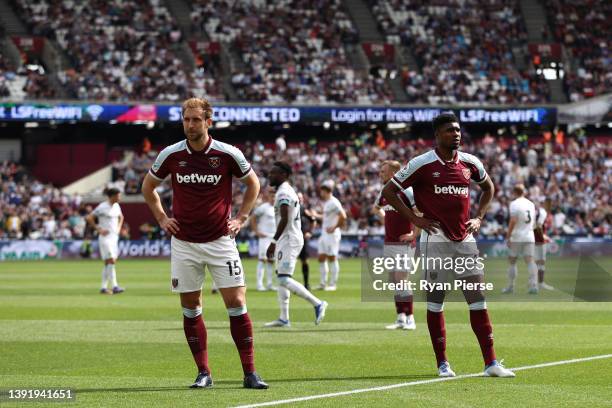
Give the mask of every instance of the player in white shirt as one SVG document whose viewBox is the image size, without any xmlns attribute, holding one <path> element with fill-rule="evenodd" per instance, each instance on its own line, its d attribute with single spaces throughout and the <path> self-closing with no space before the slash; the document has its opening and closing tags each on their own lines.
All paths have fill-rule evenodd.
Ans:
<svg viewBox="0 0 612 408">
<path fill-rule="evenodd" d="M 336 290 L 340 270 L 338 259 L 341 237 L 341 232 L 340 228 L 346 223 L 347 216 L 339 200 L 333 195 L 334 183 L 331 179 L 323 182 L 320 188 L 320 195 L 323 202 L 323 215 L 313 213 L 314 216 L 322 220 L 321 233 L 318 244 L 318 257 L 320 268 L 320 285 L 317 289 L 332 291 Z M 329 268 L 328 263 L 331 263 L 331 277 L 328 284 L 327 280 Z"/>
<path fill-rule="evenodd" d="M 290 166 L 284 162 L 275 162 L 269 174 L 270 185 L 277 188 L 274 205 L 276 224 L 276 231 L 267 251 L 268 258 L 275 257 L 278 282 L 278 297 L 280 309 L 280 315 L 279 319 L 265 324 L 265 327 L 290 327 L 289 312 L 289 302 L 291 291 L 313 305 L 315 313 L 315 324 L 320 324 L 324 317 L 328 302 L 322 301 L 315 296 L 300 283 L 292 278 L 294 270 L 304 242 L 301 227 L 300 202 L 297 194 L 288 181 L 292 171 Z"/>
<path fill-rule="evenodd" d="M 268 258 L 266 254 L 267 250 L 276 230 L 276 226 L 274 208 L 274 193 L 262 190 L 262 202 L 253 212 L 253 216 L 250 223 L 251 229 L 258 238 L 258 262 L 256 271 L 257 287 L 257 291 L 276 290 L 273 285 L 273 260 Z M 267 285 L 264 287 L 264 269 L 265 271 Z"/>
<path fill-rule="evenodd" d="M 516 263 L 519 256 L 523 257 L 527 265 L 529 276 L 529 286 L 528 293 L 533 294 L 538 294 L 537 275 L 537 267 L 534 260 L 535 242 L 534 230 L 536 219 L 535 205 L 531 201 L 524 197 L 525 191 L 525 187 L 521 184 L 517 184 L 514 188 L 514 194 L 516 198 L 510 203 L 509 210 L 510 220 L 506 239 L 509 249 L 509 264 L 508 273 L 509 285 L 501 291 L 507 294 L 514 292 L 514 285 L 517 273 L 517 267 Z"/>
<path fill-rule="evenodd" d="M 115 188 L 108 188 L 104 192 L 108 199 L 97 206 L 86 218 L 87 222 L 97 231 L 99 244 L 100 256 L 104 263 L 104 267 L 102 273 L 102 283 L 100 293 L 107 294 L 111 293 L 107 286 L 110 280 L 112 286 L 112 293 L 117 294 L 122 293 L 124 289 L 119 287 L 116 276 L 116 270 L 115 266 L 118 256 L 118 243 L 119 235 L 124 219 L 119 203 L 120 199 L 120 191 Z M 96 225 L 95 217 L 98 221 Z"/>
</svg>

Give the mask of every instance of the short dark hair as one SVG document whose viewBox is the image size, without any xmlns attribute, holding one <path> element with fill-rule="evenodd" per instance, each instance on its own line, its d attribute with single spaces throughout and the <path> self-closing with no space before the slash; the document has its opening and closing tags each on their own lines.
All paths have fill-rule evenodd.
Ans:
<svg viewBox="0 0 612 408">
<path fill-rule="evenodd" d="M 120 190 L 116 188 L 106 188 L 103 193 L 108 197 L 111 197 L 115 195 L 120 193 Z"/>
<path fill-rule="evenodd" d="M 459 123 L 459 120 L 454 113 L 450 112 L 444 112 L 446 113 L 442 113 L 433 119 L 432 124 L 434 133 L 437 132 L 440 127 L 446 124 L 451 123 Z"/>
<path fill-rule="evenodd" d="M 292 168 L 291 167 L 288 163 L 280 161 L 274 162 L 274 166 L 279 168 L 285 173 L 287 177 L 291 176 L 292 172 Z"/>
</svg>

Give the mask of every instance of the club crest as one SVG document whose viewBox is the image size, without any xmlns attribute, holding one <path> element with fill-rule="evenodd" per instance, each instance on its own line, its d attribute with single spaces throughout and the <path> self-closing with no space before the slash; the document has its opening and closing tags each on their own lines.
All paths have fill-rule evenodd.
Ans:
<svg viewBox="0 0 612 408">
<path fill-rule="evenodd" d="M 472 174 L 470 169 L 468 168 L 464 168 L 463 170 L 462 168 L 462 173 L 466 180 L 469 180 Z"/>
<path fill-rule="evenodd" d="M 178 284 L 178 278 L 173 278 L 171 282 L 172 284 L 172 286 L 173 288 L 177 288 Z"/>
<path fill-rule="evenodd" d="M 220 158 L 221 157 L 210 157 L 209 160 L 209 164 L 211 168 L 215 168 L 219 167 L 221 163 Z"/>
</svg>

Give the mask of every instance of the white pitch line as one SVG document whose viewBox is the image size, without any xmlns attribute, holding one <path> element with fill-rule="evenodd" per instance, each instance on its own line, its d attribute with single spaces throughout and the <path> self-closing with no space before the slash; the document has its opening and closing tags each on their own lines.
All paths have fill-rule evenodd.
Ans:
<svg viewBox="0 0 612 408">
<path fill-rule="evenodd" d="M 377 391 L 383 391 L 391 389 L 426 384 L 449 381 L 482 376 L 482 372 L 477 373 L 466 374 L 453 377 L 437 378 L 394 384 L 383 386 L 360 389 L 324 394 L 280 400 L 238 406 L 234 408 L 250 408 L 279 405 L 305 401 L 349 395 Z M 514 371 L 520 371 L 562 365 L 609 358 L 612 358 L 612 354 L 594 356 L 539 364 L 512 368 L 510 369 Z"/>
</svg>

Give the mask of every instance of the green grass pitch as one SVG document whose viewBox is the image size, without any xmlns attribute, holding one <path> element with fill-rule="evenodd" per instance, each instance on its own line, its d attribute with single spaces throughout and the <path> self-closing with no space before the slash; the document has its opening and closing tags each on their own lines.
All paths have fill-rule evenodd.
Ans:
<svg viewBox="0 0 612 408">
<path fill-rule="evenodd" d="M 262 329 L 263 323 L 278 317 L 276 293 L 248 292 L 248 310 L 254 322 L 257 370 L 272 388 L 264 391 L 242 389 L 242 371 L 229 331 L 226 312 L 219 296 L 204 292 L 204 315 L 208 331 L 210 364 L 215 383 L 214 389 L 194 390 L 187 388 L 197 373 L 184 338 L 178 297 L 169 292 L 169 260 L 120 260 L 117 268 L 120 284 L 126 287 L 125 294 L 110 296 L 98 294 L 101 265 L 100 261 L 0 262 L 0 406 L 60 406 L 64 404 L 9 402 L 5 393 L 12 388 L 71 388 L 76 390 L 76 401 L 68 406 L 123 407 L 233 406 L 351 390 L 436 378 L 435 362 L 425 322 L 425 304 L 415 304 L 416 332 L 384 330 L 384 325 L 392 323 L 396 315 L 392 304 L 361 302 L 359 260 L 341 261 L 341 280 L 338 292 L 316 292 L 331 304 L 326 319 L 320 327 L 314 327 L 312 307 L 293 295 L 291 302 L 292 329 Z M 612 358 L 517 372 L 516 379 L 470 378 L 293 403 L 298 406 L 333 406 L 392 407 L 396 406 L 509 407 L 583 407 L 612 406 Z M 560 302 L 489 302 L 494 327 L 497 356 L 510 368 L 612 353 L 612 303 Z M 467 307 L 461 303 L 446 303 L 448 357 L 458 375 L 480 372 L 483 367 L 479 348 L 469 324 Z M 244 260 L 248 283 L 254 283 L 255 262 Z M 554 271 L 560 265 L 552 259 L 547 266 L 550 283 L 555 284 Z M 312 281 L 317 282 L 318 269 L 316 261 L 311 259 Z M 525 279 L 525 267 L 519 263 L 521 279 Z"/>
</svg>

